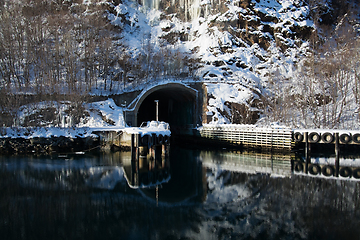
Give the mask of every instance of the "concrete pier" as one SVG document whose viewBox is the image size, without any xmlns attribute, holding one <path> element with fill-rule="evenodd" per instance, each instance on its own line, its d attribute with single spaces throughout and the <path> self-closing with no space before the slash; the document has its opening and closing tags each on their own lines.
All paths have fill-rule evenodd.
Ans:
<svg viewBox="0 0 360 240">
<path fill-rule="evenodd" d="M 122 161 L 126 179 L 130 187 L 135 188 L 144 188 L 155 187 L 163 182 L 167 182 L 170 178 L 169 154 L 170 148 L 170 129 L 167 123 L 156 121 L 146 123 L 143 127 L 133 128 L 127 128 L 120 130 L 111 129 L 92 132 L 99 136 L 101 141 L 106 149 L 111 148 L 120 148 L 124 150 L 128 150 L 129 154 Z"/>
<path fill-rule="evenodd" d="M 150 150 L 150 146 L 169 142 L 171 133 L 169 124 L 164 122 L 158 121 L 153 121 L 145 123 L 142 127 L 130 127 L 115 129 L 117 128 L 107 128 L 97 129 L 91 132 L 99 136 L 102 148 L 106 150 L 114 148 L 118 148 L 130 151 L 132 147 L 146 147 Z"/>
</svg>

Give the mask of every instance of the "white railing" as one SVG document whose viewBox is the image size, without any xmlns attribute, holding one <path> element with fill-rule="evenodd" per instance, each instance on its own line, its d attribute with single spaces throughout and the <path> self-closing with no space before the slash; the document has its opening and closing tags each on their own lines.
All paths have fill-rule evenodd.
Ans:
<svg viewBox="0 0 360 240">
<path fill-rule="evenodd" d="M 285 127 L 267 127 L 269 128 L 258 127 L 254 125 L 242 125 L 232 124 L 216 125 L 206 124 L 198 129 L 200 133 L 201 137 L 209 138 L 218 140 L 225 141 L 236 144 L 240 144 L 248 146 L 260 147 L 269 148 L 276 148 L 280 149 L 284 148 L 289 149 L 291 148 L 292 134 L 292 129 Z"/>
</svg>

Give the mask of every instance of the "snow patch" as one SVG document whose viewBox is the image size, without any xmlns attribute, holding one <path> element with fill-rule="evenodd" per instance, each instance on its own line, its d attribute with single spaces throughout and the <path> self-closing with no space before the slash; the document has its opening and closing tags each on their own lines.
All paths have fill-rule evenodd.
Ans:
<svg viewBox="0 0 360 240">
<path fill-rule="evenodd" d="M 229 110 L 225 107 L 225 102 L 234 102 L 240 104 L 247 104 L 247 100 L 253 96 L 253 92 L 249 88 L 245 87 L 241 84 L 234 84 L 218 83 L 216 84 L 206 84 L 208 95 L 212 97 L 209 99 L 208 110 L 209 114 L 210 112 L 214 113 L 212 119 L 211 124 L 230 124 L 229 120 L 222 115 L 219 111 Z"/>
</svg>

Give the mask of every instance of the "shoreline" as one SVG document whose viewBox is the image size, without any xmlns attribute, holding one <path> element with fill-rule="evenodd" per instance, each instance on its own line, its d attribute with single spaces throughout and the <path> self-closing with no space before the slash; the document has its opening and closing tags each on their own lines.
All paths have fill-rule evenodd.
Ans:
<svg viewBox="0 0 360 240">
<path fill-rule="evenodd" d="M 98 138 L 90 137 L 74 137 L 76 138 L 61 136 L 57 137 L 51 136 L 53 137 L 42 137 L 24 138 L 20 137 L 14 138 L 10 137 L 4 138 L 0 138 L 0 154 L 6 155 L 7 154 L 40 154 L 63 153 L 72 153 L 88 151 L 95 149 L 100 147 L 100 142 Z"/>
</svg>

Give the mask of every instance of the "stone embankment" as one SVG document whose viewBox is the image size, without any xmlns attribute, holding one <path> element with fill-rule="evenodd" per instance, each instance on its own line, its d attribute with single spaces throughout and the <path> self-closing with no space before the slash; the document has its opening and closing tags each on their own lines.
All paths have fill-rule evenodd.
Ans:
<svg viewBox="0 0 360 240">
<path fill-rule="evenodd" d="M 99 147 L 99 139 L 92 137 L 80 137 L 72 138 L 62 136 L 58 137 L 52 137 L 48 138 L 42 137 L 36 137 L 28 139 L 22 138 L 0 138 L 0 154 L 11 154 L 44 153 L 51 153 L 55 152 L 60 153 L 67 153 L 83 151 L 88 151 Z"/>
</svg>

